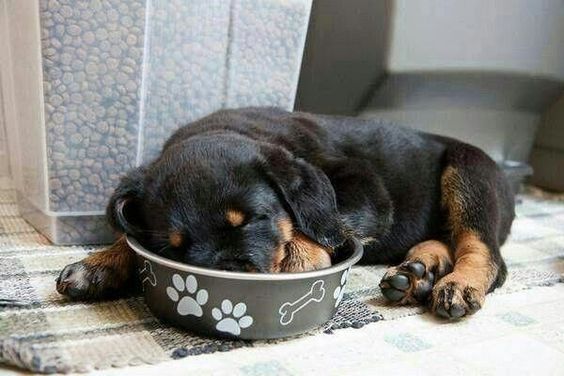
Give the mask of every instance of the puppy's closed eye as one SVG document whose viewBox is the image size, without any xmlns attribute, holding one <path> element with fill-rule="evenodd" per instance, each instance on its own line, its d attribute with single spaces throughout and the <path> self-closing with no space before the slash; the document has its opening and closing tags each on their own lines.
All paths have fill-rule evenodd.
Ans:
<svg viewBox="0 0 564 376">
<path fill-rule="evenodd" d="M 233 227 L 240 227 L 250 222 L 262 221 L 267 220 L 270 218 L 267 214 L 246 214 L 239 210 L 230 209 L 226 211 L 225 217 L 229 225 Z"/>
</svg>

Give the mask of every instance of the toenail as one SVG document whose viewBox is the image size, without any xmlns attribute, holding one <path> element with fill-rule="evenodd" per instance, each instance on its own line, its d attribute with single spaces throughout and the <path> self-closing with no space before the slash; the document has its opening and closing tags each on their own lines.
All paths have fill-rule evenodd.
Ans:
<svg viewBox="0 0 564 376">
<path fill-rule="evenodd" d="M 465 309 L 459 306 L 455 305 L 450 308 L 450 317 L 454 319 L 456 319 L 462 317 L 465 313 Z"/>
<path fill-rule="evenodd" d="M 478 303 L 474 301 L 470 301 L 468 304 L 471 312 L 475 312 L 481 309 L 481 305 Z"/>
<path fill-rule="evenodd" d="M 440 308 L 437 308 L 436 313 L 440 316 L 446 318 L 450 318 L 450 316 L 448 312 L 442 307 L 438 307 Z"/>
</svg>

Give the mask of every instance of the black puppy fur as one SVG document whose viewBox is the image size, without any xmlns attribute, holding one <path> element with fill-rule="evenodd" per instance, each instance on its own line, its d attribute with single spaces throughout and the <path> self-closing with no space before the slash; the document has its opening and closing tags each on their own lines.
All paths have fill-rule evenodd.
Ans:
<svg viewBox="0 0 564 376">
<path fill-rule="evenodd" d="M 220 111 L 179 129 L 166 143 L 161 154 L 155 161 L 128 174 L 116 190 L 108 205 L 108 220 L 118 232 L 133 235 L 148 247 L 169 257 L 196 265 L 233 270 L 272 271 L 277 258 L 283 258 L 280 244 L 289 241 L 280 226 L 281 221 L 291 221 L 292 230 L 328 249 L 336 247 L 352 234 L 365 243 L 363 263 L 404 263 L 384 277 L 381 287 L 388 299 L 401 303 L 429 301 L 433 310 L 444 316 L 457 317 L 474 312 L 483 302 L 483 295 L 503 283 L 507 271 L 498 249 L 507 237 L 514 214 L 513 196 L 503 175 L 492 160 L 477 148 L 453 139 L 422 133 L 372 120 L 293 113 L 273 108 L 249 108 Z M 60 292 L 76 298 L 104 297 L 106 292 L 104 281 L 97 278 L 95 287 L 87 280 L 116 268 L 112 260 L 92 266 L 86 259 L 64 269 L 56 287 Z M 226 219 L 225 212 L 230 210 L 238 212 L 236 227 Z M 430 240 L 436 240 L 412 251 L 417 245 Z M 439 287 L 442 276 L 447 282 Z"/>
</svg>

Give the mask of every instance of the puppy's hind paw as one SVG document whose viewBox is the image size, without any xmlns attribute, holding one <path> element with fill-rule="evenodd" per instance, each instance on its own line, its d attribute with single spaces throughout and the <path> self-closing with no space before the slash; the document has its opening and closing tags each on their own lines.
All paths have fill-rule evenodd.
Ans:
<svg viewBox="0 0 564 376">
<path fill-rule="evenodd" d="M 90 265 L 83 260 L 66 266 L 61 272 L 59 276 L 56 280 L 56 289 L 59 293 L 68 297 L 74 300 L 87 300 L 111 297 L 119 295 L 123 282 L 123 278 L 114 270 L 107 267 Z"/>
<path fill-rule="evenodd" d="M 432 290 L 435 279 L 433 272 L 427 270 L 423 263 L 415 261 L 407 261 L 398 266 L 389 268 L 380 283 L 380 287 L 383 294 L 388 300 L 400 304 L 409 304 L 422 303 L 426 301 Z"/>
</svg>

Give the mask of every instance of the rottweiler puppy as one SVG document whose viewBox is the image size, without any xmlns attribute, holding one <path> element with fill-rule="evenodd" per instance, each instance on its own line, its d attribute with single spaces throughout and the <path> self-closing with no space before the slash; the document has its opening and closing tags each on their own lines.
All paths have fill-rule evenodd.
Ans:
<svg viewBox="0 0 564 376">
<path fill-rule="evenodd" d="M 506 268 L 499 249 L 507 238 L 514 216 L 514 197 L 503 174 L 494 162 L 478 148 L 453 139 L 423 133 L 374 120 L 292 113 L 271 107 L 220 111 L 179 129 L 166 143 L 159 157 L 151 163 L 133 170 L 124 177 L 109 202 L 106 217 L 117 232 L 133 236 L 148 248 L 164 256 L 195 265 L 219 269 L 265 273 L 305 271 L 329 266 L 338 246 L 351 236 L 361 239 L 365 249 L 362 262 L 394 264 L 382 279 L 379 287 L 388 299 L 399 304 L 428 303 L 432 311 L 441 316 L 457 318 L 474 313 L 483 305 L 486 294 L 502 284 L 506 277 Z M 112 246 L 64 268 L 57 281 L 57 291 L 76 299 L 91 299 L 119 295 L 131 289 L 136 279 L 134 254 L 122 237 Z"/>
</svg>

